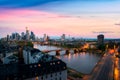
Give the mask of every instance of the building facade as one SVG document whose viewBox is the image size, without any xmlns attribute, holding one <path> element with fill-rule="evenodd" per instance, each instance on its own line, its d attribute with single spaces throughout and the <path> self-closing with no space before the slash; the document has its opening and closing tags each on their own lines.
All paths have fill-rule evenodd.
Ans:
<svg viewBox="0 0 120 80">
<path fill-rule="evenodd" d="M 51 56 L 47 54 L 42 53 L 42 52 L 37 49 L 32 48 L 28 47 L 25 47 L 23 50 L 23 55 L 24 63 L 4 64 L 0 64 L 0 80 L 67 80 L 67 68 L 66 63 L 65 63 L 59 59 L 58 59 L 53 56 Z"/>
<path fill-rule="evenodd" d="M 104 44 L 104 35 L 101 34 L 97 36 L 97 41 L 98 45 Z"/>
</svg>

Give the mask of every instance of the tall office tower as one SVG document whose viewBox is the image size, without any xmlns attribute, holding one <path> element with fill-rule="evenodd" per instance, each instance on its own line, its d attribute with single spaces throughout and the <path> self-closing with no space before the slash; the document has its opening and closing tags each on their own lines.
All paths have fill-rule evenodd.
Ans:
<svg viewBox="0 0 120 80">
<path fill-rule="evenodd" d="M 15 40 L 16 37 L 14 32 L 13 34 L 12 32 L 12 37 L 11 35 L 12 40 Z"/>
<path fill-rule="evenodd" d="M 98 45 L 104 44 L 104 35 L 101 34 L 97 36 Z"/>
<path fill-rule="evenodd" d="M 26 40 L 29 40 L 30 39 L 28 27 L 26 27 Z"/>
<path fill-rule="evenodd" d="M 10 37 L 11 36 L 7 35 L 7 41 L 9 41 Z"/>
<path fill-rule="evenodd" d="M 15 40 L 20 40 L 20 36 L 19 33 L 15 33 Z"/>
<path fill-rule="evenodd" d="M 64 41 L 65 39 L 65 35 L 64 33 L 61 37 L 61 40 Z"/>
<path fill-rule="evenodd" d="M 31 31 L 30 39 L 33 40 L 35 40 L 35 36 L 34 32 Z"/>
<path fill-rule="evenodd" d="M 46 41 L 47 37 L 47 36 L 48 35 L 44 34 L 43 40 Z"/>
<path fill-rule="evenodd" d="M 25 38 L 25 33 L 23 31 L 21 34 L 21 40 L 24 40 Z"/>
</svg>

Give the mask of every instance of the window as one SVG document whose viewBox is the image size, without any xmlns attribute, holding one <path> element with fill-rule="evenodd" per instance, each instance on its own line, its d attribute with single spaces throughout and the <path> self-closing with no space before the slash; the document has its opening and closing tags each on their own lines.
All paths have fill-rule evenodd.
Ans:
<svg viewBox="0 0 120 80">
<path fill-rule="evenodd" d="M 52 65 L 52 63 L 49 64 Z"/>
<path fill-rule="evenodd" d="M 59 64 L 60 64 L 59 60 L 58 63 Z"/>
<path fill-rule="evenodd" d="M 55 61 L 53 64 L 55 65 Z"/>
<path fill-rule="evenodd" d="M 39 79 L 37 75 L 35 79 L 36 80 L 38 80 Z"/>
<path fill-rule="evenodd" d="M 38 64 L 38 68 L 39 67 L 42 65 Z"/>
</svg>

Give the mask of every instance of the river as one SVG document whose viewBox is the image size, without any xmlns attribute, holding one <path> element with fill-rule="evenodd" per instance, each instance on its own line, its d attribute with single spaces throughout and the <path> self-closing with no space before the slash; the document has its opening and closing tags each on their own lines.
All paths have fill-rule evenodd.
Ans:
<svg viewBox="0 0 120 80">
<path fill-rule="evenodd" d="M 60 54 L 62 55 L 58 56 L 57 57 L 66 63 L 67 63 L 67 66 L 76 70 L 77 71 L 78 71 L 84 74 L 89 74 L 93 69 L 97 63 L 100 59 L 100 55 L 86 52 L 83 52 L 74 54 L 73 50 L 70 50 L 70 54 L 69 55 L 65 55 L 65 51 L 61 51 Z M 50 50 L 61 49 L 58 47 L 52 46 L 48 46 L 46 45 L 42 46 L 38 44 L 34 44 L 34 48 L 36 48 L 42 51 L 45 50 Z M 53 52 L 49 52 L 48 54 L 53 55 L 55 56 L 56 52 L 54 50 Z"/>
</svg>

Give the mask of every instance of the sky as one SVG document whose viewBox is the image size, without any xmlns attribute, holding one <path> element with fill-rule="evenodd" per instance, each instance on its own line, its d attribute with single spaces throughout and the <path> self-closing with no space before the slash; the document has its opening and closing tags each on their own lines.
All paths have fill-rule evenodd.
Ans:
<svg viewBox="0 0 120 80">
<path fill-rule="evenodd" d="M 19 32 L 17 33 L 25 32 L 26 27 L 28 27 L 29 30 L 32 31 L 39 37 L 43 36 L 43 34 L 46 34 L 50 36 L 60 36 L 63 34 L 69 35 L 72 37 L 93 38 L 95 38 L 100 34 L 104 34 L 105 36 L 105 38 L 120 38 L 120 0 L 0 0 L 0 38 L 5 36 L 14 32 Z"/>
</svg>

